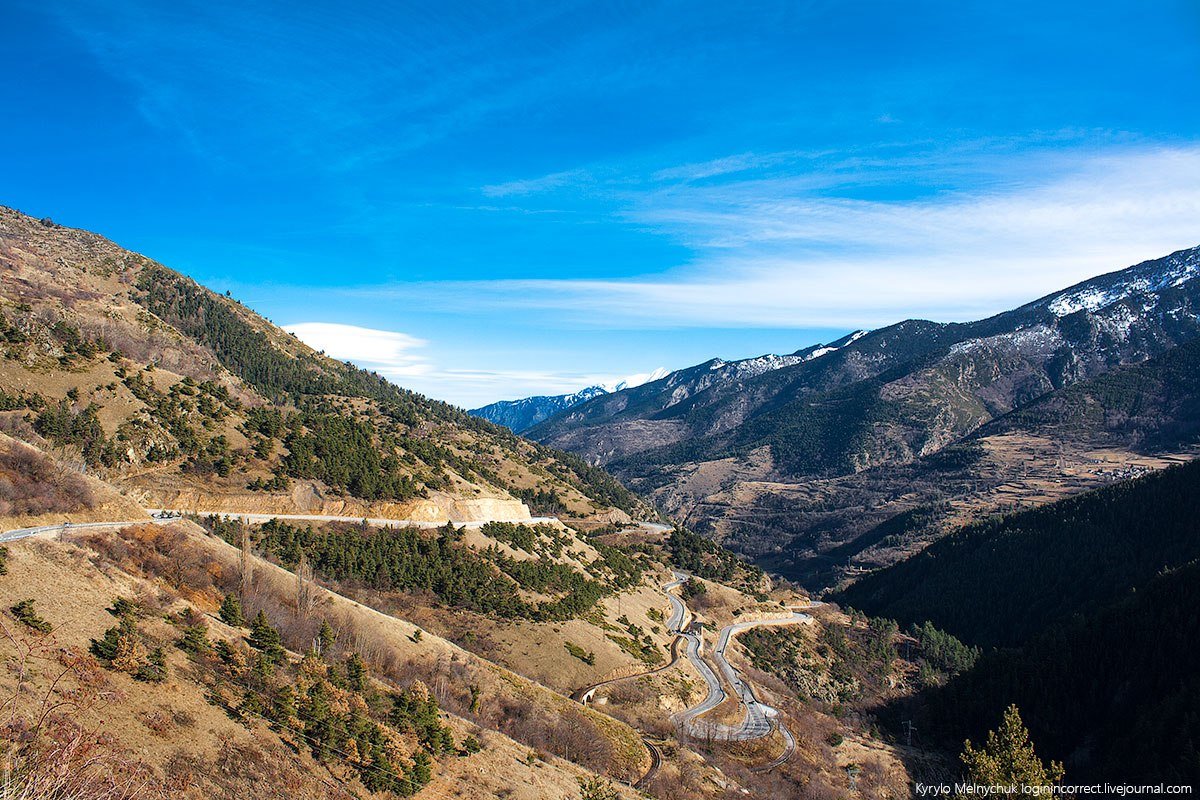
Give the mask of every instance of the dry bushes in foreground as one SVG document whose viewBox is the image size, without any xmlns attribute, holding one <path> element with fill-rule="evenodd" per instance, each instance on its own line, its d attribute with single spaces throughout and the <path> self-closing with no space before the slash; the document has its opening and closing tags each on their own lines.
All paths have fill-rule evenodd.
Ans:
<svg viewBox="0 0 1200 800">
<path fill-rule="evenodd" d="M 80 721 L 106 705 L 114 698 L 102 670 L 92 657 L 76 649 L 62 647 L 51 638 L 38 637 L 18 631 L 0 620 L 0 653 L 18 681 L 0 696 L 0 794 L 7 800 L 150 800 L 167 797 L 150 767 L 129 754 L 99 727 L 89 727 Z"/>
<path fill-rule="evenodd" d="M 32 448 L 13 442 L 0 444 L 0 517 L 9 516 L 68 512 L 93 508 L 94 498 L 91 489 L 82 477 L 58 466 L 48 457 Z"/>
<path fill-rule="evenodd" d="M 186 533 L 173 527 L 147 523 L 126 527 L 115 532 L 83 533 L 79 540 L 100 557 L 123 570 L 151 579 L 163 579 L 187 601 L 205 608 L 216 608 L 222 597 L 236 586 L 237 577 L 232 570 L 215 561 L 192 542 Z"/>
</svg>

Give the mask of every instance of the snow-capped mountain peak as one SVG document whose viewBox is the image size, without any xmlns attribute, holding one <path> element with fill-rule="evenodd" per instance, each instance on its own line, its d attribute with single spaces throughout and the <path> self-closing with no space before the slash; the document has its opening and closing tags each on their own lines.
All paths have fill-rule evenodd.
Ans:
<svg viewBox="0 0 1200 800">
<path fill-rule="evenodd" d="M 510 401 L 501 401 L 469 411 L 471 414 L 505 426 L 518 433 L 522 432 L 560 412 L 599 396 L 631 388 L 660 379 L 669 374 L 667 369 L 660 367 L 650 372 L 631 375 L 618 380 L 591 386 L 575 392 L 561 395 L 529 397 Z"/>
<path fill-rule="evenodd" d="M 659 367 L 648 373 L 639 373 L 631 375 L 614 382 L 600 384 L 600 388 L 604 389 L 607 392 L 616 392 L 628 388 L 632 388 L 661 379 L 670 374 L 670 370 L 664 367 Z"/>
</svg>

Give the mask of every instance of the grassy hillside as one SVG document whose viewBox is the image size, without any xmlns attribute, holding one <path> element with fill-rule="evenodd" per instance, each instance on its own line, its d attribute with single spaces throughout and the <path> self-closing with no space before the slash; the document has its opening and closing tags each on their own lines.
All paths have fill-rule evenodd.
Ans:
<svg viewBox="0 0 1200 800">
<path fill-rule="evenodd" d="M 571 754 L 602 767 L 613 751 L 589 720 L 556 707 L 574 730 L 553 732 L 555 695 L 463 657 L 443 665 L 478 689 L 479 704 L 456 715 L 444 710 L 470 692 L 438 677 L 438 658 L 454 649 L 432 636 L 413 644 L 409 625 L 377 616 L 369 620 L 347 602 L 315 589 L 311 608 L 302 615 L 284 605 L 292 584 L 260 563 L 244 594 L 242 620 L 217 611 L 222 596 L 237 595 L 237 552 L 181 523 L 172 529 L 149 525 L 129 528 L 115 535 L 75 534 L 70 542 L 27 540 L 8 546 L 0 582 L 10 600 L 0 614 L 0 651 L 15 668 L 0 676 L 0 693 L 5 702 L 6 773 L 33 797 L 124 798 L 237 798 L 260 795 L 266 785 L 298 798 L 408 796 L 418 791 L 480 799 L 515 786 L 513 797 L 571 796 L 590 772 L 545 752 L 531 759 L 529 744 L 553 739 L 593 748 Z M 525 744 L 495 731 L 496 704 L 524 703 L 524 727 L 511 727 Z"/>
<path fill-rule="evenodd" d="M 521 518 L 523 501 L 537 511 L 577 517 L 624 518 L 654 513 L 613 479 L 576 458 L 524 440 L 453 407 L 401 389 L 378 376 L 318 354 L 229 297 L 218 295 L 177 273 L 92 234 L 34 220 L 7 208 L 0 211 L 0 430 L 77 459 L 91 471 L 143 496 L 148 504 L 222 510 L 328 513 L 426 519 Z"/>
</svg>

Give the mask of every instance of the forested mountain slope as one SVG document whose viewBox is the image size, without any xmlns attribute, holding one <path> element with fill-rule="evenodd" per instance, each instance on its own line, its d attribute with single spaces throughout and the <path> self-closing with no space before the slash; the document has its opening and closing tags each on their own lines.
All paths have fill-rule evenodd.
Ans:
<svg viewBox="0 0 1200 800">
<path fill-rule="evenodd" d="M 1121 443 L 1140 449 L 1172 449 L 1193 444 L 1200 436 L 1200 340 L 1191 340 L 1141 364 L 1124 365 L 1090 379 L 1048 394 L 1027 405 L 982 427 L 973 438 L 979 439 L 1008 432 L 1021 431 L 1080 442 L 1090 439 L 1103 444 Z"/>
<path fill-rule="evenodd" d="M 1195 665 L 1195 646 L 1200 637 L 1200 564 L 1193 562 L 1154 577 L 1114 604 L 1086 611 L 1084 615 L 1045 630 L 1017 649 L 986 653 L 971 670 L 930 694 L 916 721 L 921 730 L 956 741 L 968 737 L 977 742 L 1010 703 L 1017 703 L 1042 756 L 1065 762 L 1070 783 L 1107 779 L 1114 782 L 1188 784 L 1200 782 L 1200 674 Z"/>
<path fill-rule="evenodd" d="M 1200 632 L 1200 543 L 1195 523 L 1200 513 L 1200 462 L 1194 462 L 1035 509 L 959 530 L 909 560 L 868 576 L 835 597 L 837 602 L 906 624 L 935 625 L 970 643 L 982 644 L 983 654 L 972 667 L 943 685 L 936 681 L 915 697 L 895 700 L 885 718 L 914 720 L 925 746 L 954 748 L 967 737 L 978 742 L 1011 703 L 1018 705 L 1042 757 L 1064 761 L 1071 784 L 1094 781 L 1192 783 L 1200 779 L 1199 675 L 1193 654 Z"/>
<path fill-rule="evenodd" d="M 436 521 L 528 518 L 529 511 L 605 519 L 645 515 L 649 510 L 613 479 L 576 458 L 514 437 L 511 432 L 400 388 L 375 375 L 319 354 L 229 297 L 220 296 L 170 269 L 94 235 L 0 208 L 0 424 L 8 433 L 81 462 L 92 472 L 135 493 L 147 505 L 198 509 L 382 516 Z"/>
<path fill-rule="evenodd" d="M 495 402 L 469 411 L 472 415 L 506 427 L 518 434 L 560 412 L 598 396 L 605 394 L 607 390 L 600 386 L 592 386 L 576 392 L 560 395 L 527 397 L 517 400 Z"/>
<path fill-rule="evenodd" d="M 906 561 L 864 577 L 834 597 L 839 603 L 907 624 L 929 621 L 967 642 L 987 646 L 1017 646 L 1044 629 L 1113 602 L 1150 581 L 1159 571 L 1180 567 L 1200 557 L 1200 536 L 1196 535 L 1196 520 L 1200 519 L 1200 461 L 1193 462 L 1045 506 L 959 529 Z"/>
</svg>

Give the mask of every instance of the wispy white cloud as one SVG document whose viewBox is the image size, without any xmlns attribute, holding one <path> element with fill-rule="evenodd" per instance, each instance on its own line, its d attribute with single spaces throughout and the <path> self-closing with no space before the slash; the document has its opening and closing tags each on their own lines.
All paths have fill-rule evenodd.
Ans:
<svg viewBox="0 0 1200 800">
<path fill-rule="evenodd" d="M 623 212 L 630 222 L 678 240 L 695 250 L 693 262 L 657 274 L 622 280 L 505 280 L 426 284 L 395 289 L 436 304 L 455 303 L 459 309 L 500 307 L 556 315 L 595 325 L 645 327 L 873 327 L 916 315 L 944 321 L 973 319 L 1005 309 L 1086 278 L 1200 243 L 1200 146 L 1109 151 L 1088 156 L 1033 157 L 1009 162 L 1012 175 L 976 192 L 943 192 L 915 200 L 862 200 L 813 190 L 809 177 L 762 178 L 712 186 L 691 185 L 638 195 Z"/>
<path fill-rule="evenodd" d="M 448 369 L 428 376 L 430 386 L 436 386 L 443 395 L 466 407 L 477 407 L 502 399 L 518 399 L 531 396 L 567 394 L 598 385 L 613 391 L 617 387 L 633 387 L 668 374 L 664 367 L 651 372 L 621 377 L 612 374 L 577 372 L 561 372 L 534 370 Z"/>
<path fill-rule="evenodd" d="M 605 373 L 561 372 L 531 369 L 501 369 L 439 368 L 424 352 L 430 342 L 405 333 L 329 322 L 302 322 L 281 326 L 310 346 L 332 357 L 372 370 L 409 388 L 445 399 L 465 407 L 478 407 L 504 397 L 512 399 L 533 395 L 570 393 L 591 386 L 635 386 L 667 374 L 662 367 L 650 373 L 622 376 Z"/>
<path fill-rule="evenodd" d="M 416 352 L 427 345 L 426 341 L 403 333 L 328 322 L 300 322 L 282 327 L 310 346 L 340 360 L 347 360 L 365 368 L 375 370 L 388 377 L 412 377 L 430 374 L 432 367 L 423 354 Z"/>
<path fill-rule="evenodd" d="M 818 154 L 803 154 L 795 152 L 779 152 L 777 153 L 744 153 L 693 163 L 658 169 L 651 175 L 652 179 L 665 182 L 692 181 L 735 174 L 794 161 L 801 157 L 812 158 Z"/>
<path fill-rule="evenodd" d="M 592 178 L 589 172 L 583 169 L 574 169 L 549 174 L 535 178 L 518 180 L 497 184 L 483 186 L 480 191 L 487 197 L 503 197 L 531 195 L 562 188 L 566 186 L 592 182 Z"/>
</svg>

